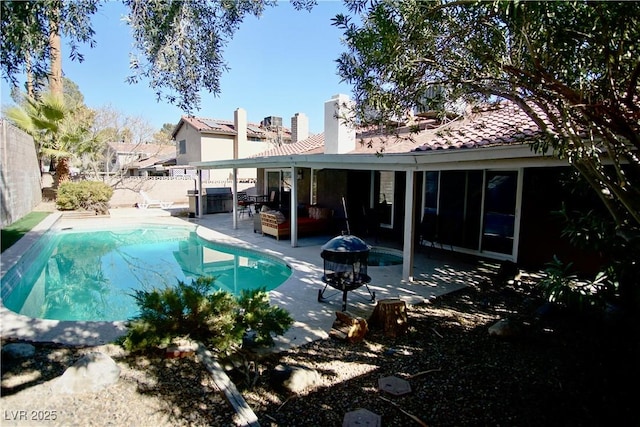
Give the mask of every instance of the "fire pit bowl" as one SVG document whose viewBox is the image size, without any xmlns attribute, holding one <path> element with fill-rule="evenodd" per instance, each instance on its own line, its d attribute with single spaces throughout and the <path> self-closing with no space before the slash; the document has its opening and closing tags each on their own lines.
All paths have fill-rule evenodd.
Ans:
<svg viewBox="0 0 640 427">
<path fill-rule="evenodd" d="M 371 248 L 361 239 L 352 235 L 342 235 L 332 239 L 323 245 L 321 255 L 324 261 L 324 272 L 322 280 L 325 284 L 324 288 L 318 292 L 318 301 L 323 302 L 329 297 L 324 297 L 328 286 L 342 292 L 343 297 L 342 302 L 342 311 L 346 311 L 347 299 L 347 292 L 352 291 L 364 285 L 367 289 L 370 295 L 370 301 L 375 301 L 375 294 L 370 291 L 368 284 L 372 279 L 367 275 L 368 257 Z"/>
</svg>

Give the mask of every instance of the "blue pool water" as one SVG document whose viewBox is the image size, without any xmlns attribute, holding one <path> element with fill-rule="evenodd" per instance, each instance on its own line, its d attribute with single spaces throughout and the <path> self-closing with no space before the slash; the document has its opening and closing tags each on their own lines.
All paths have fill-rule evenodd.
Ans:
<svg viewBox="0 0 640 427">
<path fill-rule="evenodd" d="M 397 265 L 402 264 L 403 260 L 402 255 L 389 251 L 379 248 L 374 248 L 369 252 L 368 259 L 368 266 L 386 266 Z"/>
<path fill-rule="evenodd" d="M 239 295 L 241 291 L 263 287 L 270 291 L 283 283 L 291 274 L 290 268 L 280 260 L 257 252 L 207 241 L 199 237 L 192 228 L 178 227 L 146 227 L 140 228 L 77 232 L 71 229 L 47 233 L 2 279 L 2 299 L 5 306 L 14 312 L 36 318 L 82 321 L 108 321 L 127 320 L 138 313 L 132 293 L 137 289 L 149 289 L 175 285 L 179 280 L 188 282 L 200 276 L 214 276 L 216 288 Z"/>
</svg>

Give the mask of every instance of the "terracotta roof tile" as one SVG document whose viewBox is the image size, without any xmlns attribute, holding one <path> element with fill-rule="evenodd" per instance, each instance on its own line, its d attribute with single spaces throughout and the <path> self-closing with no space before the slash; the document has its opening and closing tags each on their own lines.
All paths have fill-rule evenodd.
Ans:
<svg viewBox="0 0 640 427">
<path fill-rule="evenodd" d="M 464 119 L 453 120 L 438 127 L 433 123 L 419 122 L 413 127 L 406 126 L 397 128 L 391 133 L 385 134 L 371 130 L 358 133 L 356 137 L 356 148 L 348 154 L 385 153 L 399 153 L 459 149 L 469 149 L 514 144 L 523 144 L 539 135 L 540 131 L 537 126 L 523 111 L 513 104 L 505 102 L 484 111 L 478 112 Z M 324 134 L 317 134 L 296 143 L 286 144 L 259 154 L 253 157 L 264 157 L 282 155 L 307 154 L 319 154 L 324 152 Z M 411 132 L 416 125 L 423 129 L 418 132 Z"/>
<path fill-rule="evenodd" d="M 233 135 L 237 134 L 234 122 L 227 120 L 202 117 L 186 116 L 182 116 L 182 121 L 188 123 L 200 132 L 203 132 L 217 134 L 224 134 Z M 268 129 L 264 128 L 259 124 L 248 122 L 247 125 L 247 136 L 252 137 L 271 137 L 276 134 Z M 282 126 L 281 130 L 285 137 L 290 139 L 291 133 L 290 129 Z"/>
<path fill-rule="evenodd" d="M 324 133 L 313 135 L 301 141 L 294 143 L 286 143 L 251 157 L 265 157 L 286 155 L 307 154 L 317 154 L 319 149 L 320 154 L 323 150 L 324 144 Z"/>
<path fill-rule="evenodd" d="M 505 102 L 498 105 L 493 109 L 476 113 L 464 121 L 453 129 L 440 129 L 434 138 L 417 147 L 412 151 L 425 151 L 443 149 L 470 148 L 522 143 L 539 135 L 540 131 L 538 127 L 522 110 L 512 103 Z"/>
</svg>

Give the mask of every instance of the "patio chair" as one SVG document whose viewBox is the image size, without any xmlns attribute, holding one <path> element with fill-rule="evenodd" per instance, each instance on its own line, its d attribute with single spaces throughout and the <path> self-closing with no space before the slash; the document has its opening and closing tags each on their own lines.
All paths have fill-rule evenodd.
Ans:
<svg viewBox="0 0 640 427">
<path fill-rule="evenodd" d="M 419 242 L 420 246 L 430 246 L 431 249 L 436 249 L 436 244 L 440 245 L 440 249 L 444 249 L 443 244 L 448 244 L 452 252 L 453 250 L 452 240 L 450 236 L 451 232 L 450 227 L 441 215 L 426 213 L 423 217 L 420 227 L 420 231 Z M 426 254 L 430 259 L 430 249 Z"/>
<path fill-rule="evenodd" d="M 139 192 L 142 198 L 142 202 L 137 205 L 142 209 L 153 208 L 159 208 L 166 209 L 172 206 L 174 202 L 163 201 L 159 200 L 151 199 L 147 193 L 141 190 Z"/>
<path fill-rule="evenodd" d="M 251 207 L 255 202 L 249 198 L 249 197 L 245 191 L 238 192 L 238 204 L 240 217 L 244 215 L 244 213 L 247 213 L 250 218 L 252 215 L 252 211 Z"/>
</svg>

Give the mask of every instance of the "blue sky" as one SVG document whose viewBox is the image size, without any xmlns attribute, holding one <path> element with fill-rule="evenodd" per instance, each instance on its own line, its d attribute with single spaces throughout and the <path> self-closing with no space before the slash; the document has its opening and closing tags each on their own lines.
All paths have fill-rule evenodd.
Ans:
<svg viewBox="0 0 640 427">
<path fill-rule="evenodd" d="M 351 94 L 351 88 L 337 76 L 335 61 L 344 49 L 340 42 L 342 32 L 331 24 L 330 18 L 345 10 L 342 1 L 319 1 L 311 12 L 294 10 L 288 2 L 281 2 L 275 7 L 266 9 L 261 18 L 247 17 L 225 50 L 224 56 L 230 69 L 221 79 L 221 95 L 217 97 L 203 91 L 201 108 L 195 115 L 206 117 L 233 120 L 233 110 L 239 107 L 247 111 L 249 122 L 259 122 L 266 116 L 282 116 L 284 125 L 289 127 L 291 117 L 298 112 L 306 114 L 309 118 L 310 133 L 323 132 L 324 102 L 337 93 Z M 143 117 L 157 130 L 165 123 L 177 124 L 183 111 L 163 101 L 157 102 L 155 94 L 145 81 L 131 86 L 124 81 L 129 74 L 129 54 L 132 44 L 129 29 L 120 19 L 127 12 L 122 3 L 114 1 L 103 5 L 92 20 L 97 45 L 92 49 L 87 45 L 80 50 L 86 58 L 83 63 L 72 62 L 68 57 L 68 47 L 63 46 L 64 61 L 63 68 L 65 75 L 77 84 L 85 97 L 85 102 L 91 109 L 109 105 L 127 115 Z M 9 85 L 2 79 L 2 105 L 11 104 Z"/>
</svg>

